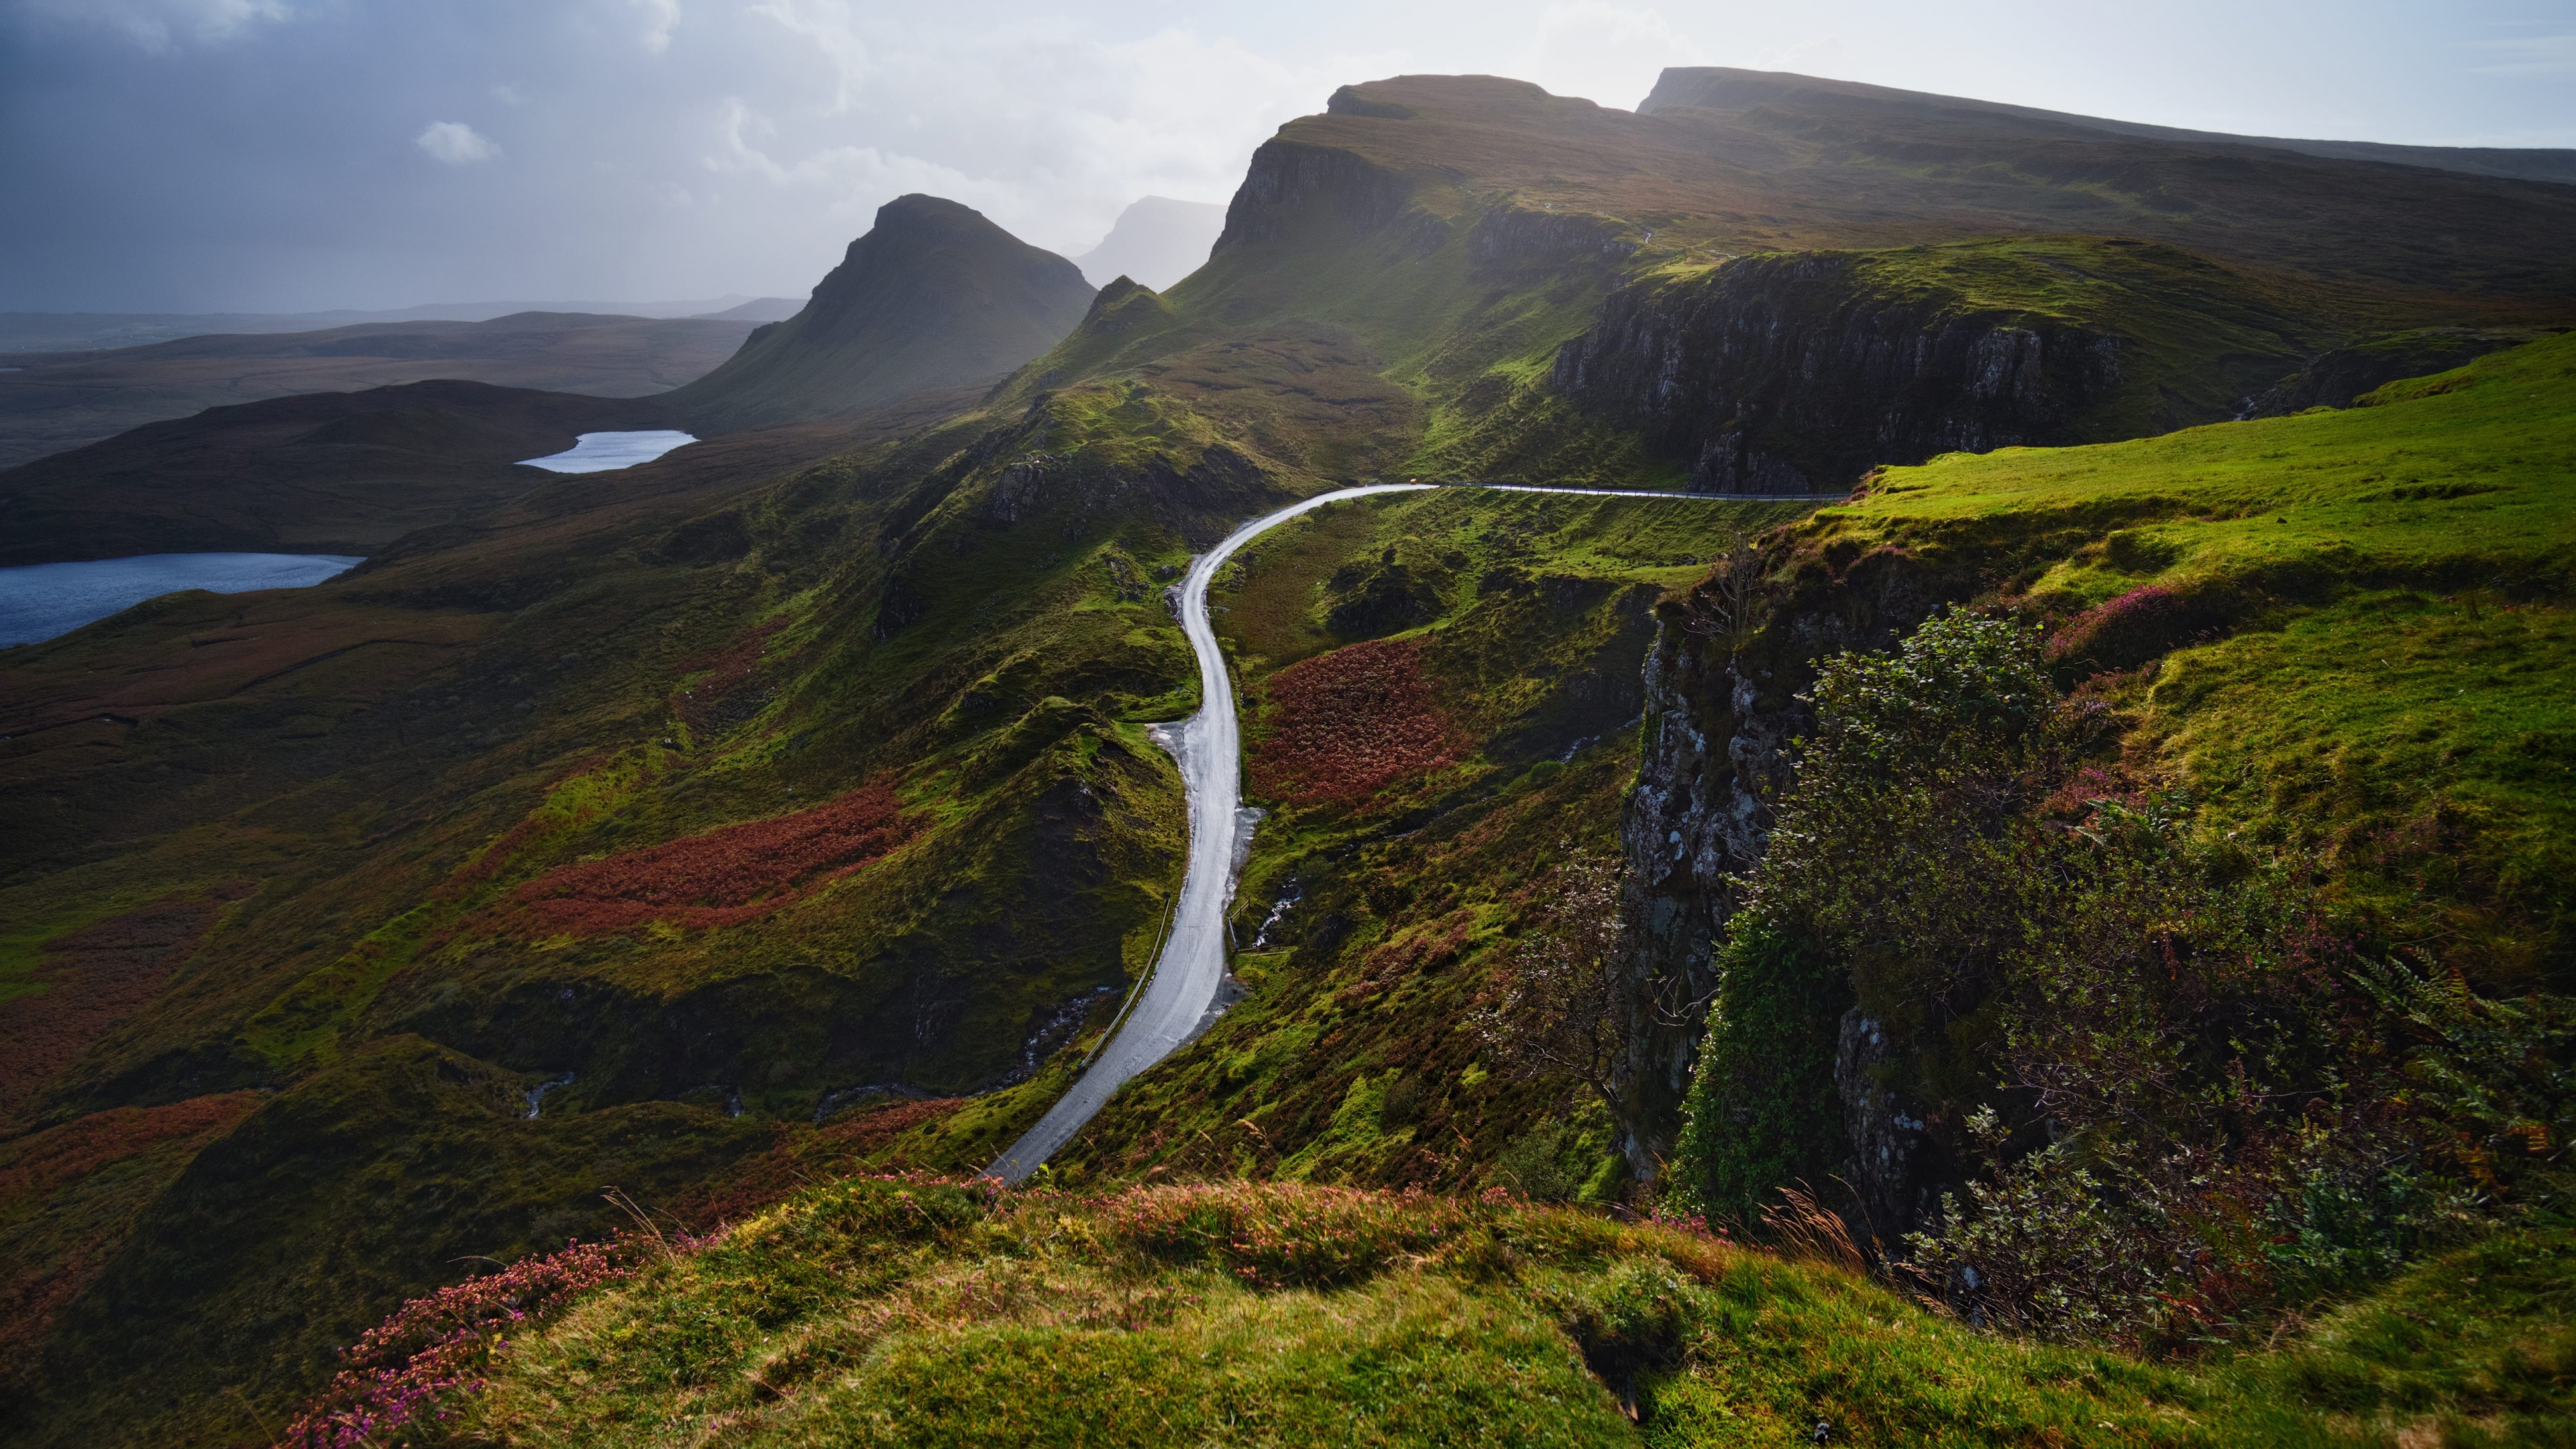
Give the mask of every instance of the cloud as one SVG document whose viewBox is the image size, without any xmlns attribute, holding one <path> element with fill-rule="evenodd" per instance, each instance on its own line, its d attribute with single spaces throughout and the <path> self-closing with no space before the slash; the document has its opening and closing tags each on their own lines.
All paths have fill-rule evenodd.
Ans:
<svg viewBox="0 0 2576 1449">
<path fill-rule="evenodd" d="M 936 190 L 984 210 L 999 224 L 1040 245 L 1077 252 L 1095 243 L 1121 208 L 1142 194 L 1221 202 L 1232 193 L 1251 151 L 1285 120 L 1314 110 L 1343 81 L 1401 69 L 1400 55 L 1327 54 L 1291 64 L 1257 53 L 1239 41 L 1174 26 L 1114 41 L 1069 20 L 1032 20 L 1009 26 L 931 26 L 841 0 L 761 0 L 746 11 L 794 39 L 799 66 L 822 71 L 817 86 L 780 85 L 758 95 L 757 112 L 736 99 L 719 123 L 721 165 L 786 182 L 876 187 L 904 178 L 910 189 Z"/>
<path fill-rule="evenodd" d="M 283 0 L 25 0 L 23 12 L 53 22 L 103 25 L 120 33 L 146 51 L 159 55 L 172 51 L 178 36 L 189 35 L 203 42 L 220 41 L 257 22 L 286 22 L 293 14 Z"/>
<path fill-rule="evenodd" d="M 1705 64 L 1699 47 L 1654 8 L 1633 9 L 1597 0 L 1549 5 L 1538 21 L 1526 59 L 1517 73 L 1534 80 L 1554 94 L 1583 97 L 1609 107 L 1632 109 L 1647 95 L 1664 67 Z"/>
<path fill-rule="evenodd" d="M 2576 33 L 2475 43 L 2473 49 L 2500 54 L 2506 57 L 2493 63 L 2471 67 L 2473 73 L 2527 77 L 2576 76 Z"/>
<path fill-rule="evenodd" d="M 672 32 L 681 18 L 680 0 L 629 0 L 634 7 L 645 13 L 645 27 L 640 37 L 643 47 L 650 52 L 661 53 L 669 48 Z"/>
<path fill-rule="evenodd" d="M 434 159 L 449 165 L 462 165 L 491 160 L 501 155 L 501 147 L 463 122 L 438 121 L 430 124 L 416 139 L 416 144 Z"/>
</svg>

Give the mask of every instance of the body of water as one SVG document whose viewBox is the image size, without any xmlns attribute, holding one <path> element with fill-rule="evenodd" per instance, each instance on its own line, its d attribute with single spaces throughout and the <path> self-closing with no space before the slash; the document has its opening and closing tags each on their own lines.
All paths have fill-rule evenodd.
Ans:
<svg viewBox="0 0 2576 1449">
<path fill-rule="evenodd" d="M 247 553 L 190 553 L 137 556 L 84 562 L 51 563 L 0 568 L 0 647 L 38 642 L 55 637 L 159 595 L 192 588 L 224 593 L 314 585 L 364 561 L 354 556 Z"/>
<path fill-rule="evenodd" d="M 681 446 L 698 441 L 694 436 L 677 430 L 593 432 L 578 435 L 576 446 L 565 452 L 520 462 L 559 473 L 590 473 L 620 469 L 649 462 Z"/>
</svg>

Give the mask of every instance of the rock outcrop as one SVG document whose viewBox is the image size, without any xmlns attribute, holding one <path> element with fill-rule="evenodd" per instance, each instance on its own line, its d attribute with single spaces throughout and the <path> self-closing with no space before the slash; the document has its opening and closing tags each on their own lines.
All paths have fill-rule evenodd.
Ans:
<svg viewBox="0 0 2576 1449">
<path fill-rule="evenodd" d="M 1657 445 L 1686 461 L 1696 492 L 1779 494 L 1842 491 L 1879 464 L 1920 462 L 1939 453 L 2072 440 L 2068 427 L 2122 382 L 2121 340 L 2047 316 L 1975 307 L 1952 295 L 1886 295 L 1857 278 L 1858 253 L 1811 253 L 1739 259 L 1691 281 L 1632 285 L 1606 300 L 1593 327 L 1560 348 L 1550 386 L 1589 410 L 1645 432 Z"/>
<path fill-rule="evenodd" d="M 1844 650 L 1889 648 L 1953 595 L 1945 581 L 1894 551 L 1815 559 L 1781 577 L 1779 559 L 1748 549 L 1725 562 L 1707 585 L 1658 609 L 1659 633 L 1644 665 L 1645 709 L 1638 774 L 1622 819 L 1623 907 L 1637 1014 L 1629 1024 L 1625 1118 L 1641 1128 L 1629 1150 L 1633 1167 L 1648 1176 L 1677 1132 L 1708 1002 L 1715 990 L 1714 947 L 1735 904 L 1733 883 L 1758 863 L 1772 827 L 1772 808 L 1792 781 L 1794 741 L 1814 728 L 1804 696 L 1821 661 Z M 1860 1079 L 1872 1059 L 1866 1052 L 1844 1052 L 1853 1080 L 1836 1083 L 1849 1109 L 1848 1138 L 1886 1146 L 1886 1172 L 1854 1183 L 1872 1204 L 1911 1202 L 1909 1137 L 1886 1121 L 1905 1107 Z"/>
</svg>

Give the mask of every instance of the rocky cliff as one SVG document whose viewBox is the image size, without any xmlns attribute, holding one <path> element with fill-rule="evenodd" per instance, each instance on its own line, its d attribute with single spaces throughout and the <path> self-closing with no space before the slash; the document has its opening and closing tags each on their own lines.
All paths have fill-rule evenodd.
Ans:
<svg viewBox="0 0 2576 1449">
<path fill-rule="evenodd" d="M 1625 1117 L 1641 1129 L 1627 1150 L 1639 1175 L 1650 1175 L 1676 1132 L 1708 1001 L 1714 992 L 1713 947 L 1734 905 L 1734 882 L 1758 862 L 1772 825 L 1772 806 L 1792 780 L 1794 742 L 1813 728 L 1813 714 L 1802 698 L 1821 661 L 1842 650 L 1887 648 L 1968 587 L 1895 550 L 1804 553 L 1746 548 L 1727 559 L 1696 590 L 1658 607 L 1658 634 L 1644 664 L 1645 718 L 1638 771 L 1622 816 L 1623 906 L 1637 1015 L 1629 1022 Z M 1867 1088 L 1865 1054 L 1846 1053 L 1854 1064 L 1837 1084 L 1851 1109 L 1846 1133 L 1855 1143 L 1884 1140 L 1902 1105 Z M 1901 1180 L 1909 1167 L 1903 1153 L 1891 1151 L 1884 1175 Z"/>
<path fill-rule="evenodd" d="M 1810 253 L 1742 258 L 1685 281 L 1656 280 L 1625 288 L 1604 303 L 1594 327 L 1561 347 L 1550 385 L 1585 408 L 1642 431 L 1688 465 L 1693 490 L 1723 493 L 1806 493 L 1844 490 L 1872 465 L 1921 461 L 1939 453 L 2068 440 L 2077 423 L 2124 382 L 2122 338 L 2025 309 L 1982 307 L 1951 293 L 1890 294 L 1864 276 L 1864 253 Z"/>
</svg>

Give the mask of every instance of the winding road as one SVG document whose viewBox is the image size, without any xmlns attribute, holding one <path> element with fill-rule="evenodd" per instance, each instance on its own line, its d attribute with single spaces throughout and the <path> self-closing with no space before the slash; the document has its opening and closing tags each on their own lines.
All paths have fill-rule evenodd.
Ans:
<svg viewBox="0 0 2576 1449">
<path fill-rule="evenodd" d="M 1182 891 L 1163 949 L 1143 990 L 1081 1076 L 1032 1128 L 998 1157 L 982 1174 L 1014 1186 L 1028 1177 L 1095 1115 L 1118 1088 L 1186 1043 L 1208 1018 L 1225 975 L 1225 913 L 1234 890 L 1241 776 L 1239 720 L 1229 672 L 1210 620 L 1206 595 L 1215 573 L 1245 544 L 1265 531 L 1315 508 L 1348 499 L 1446 486 L 1589 496 L 1698 498 L 1745 502 L 1841 500 L 1848 495 L 1791 496 L 1686 494 L 1481 484 L 1374 484 L 1322 493 L 1246 523 L 1194 561 L 1181 586 L 1180 617 L 1199 669 L 1203 707 L 1171 733 L 1186 788 L 1190 849 Z"/>
</svg>

